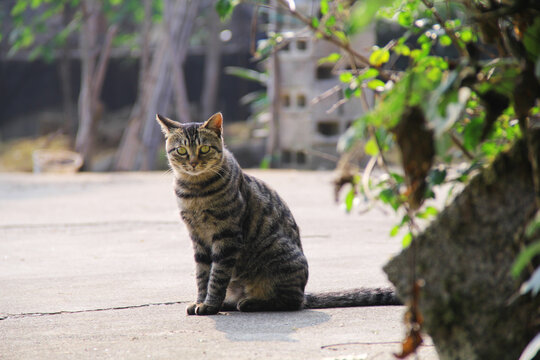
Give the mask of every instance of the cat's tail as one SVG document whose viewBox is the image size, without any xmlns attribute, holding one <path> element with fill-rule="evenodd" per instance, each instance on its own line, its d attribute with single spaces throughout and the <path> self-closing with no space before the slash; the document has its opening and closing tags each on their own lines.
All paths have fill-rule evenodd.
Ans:
<svg viewBox="0 0 540 360">
<path fill-rule="evenodd" d="M 316 293 L 305 293 L 304 308 L 309 309 L 335 308 L 348 307 L 374 306 L 397 305 L 402 305 L 402 303 L 397 296 L 394 289 L 390 288 L 361 288 L 355 289 L 334 292 Z"/>
</svg>

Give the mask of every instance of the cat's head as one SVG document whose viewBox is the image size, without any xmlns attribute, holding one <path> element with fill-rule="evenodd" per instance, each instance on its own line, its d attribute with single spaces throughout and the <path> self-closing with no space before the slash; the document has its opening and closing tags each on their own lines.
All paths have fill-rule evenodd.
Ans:
<svg viewBox="0 0 540 360">
<path fill-rule="evenodd" d="M 223 118 L 221 113 L 216 113 L 203 123 L 180 123 L 160 115 L 156 115 L 156 119 L 161 127 L 166 139 L 165 147 L 169 163 L 173 171 L 178 175 L 198 176 L 210 172 L 215 173 L 220 167 L 223 157 L 223 152 L 224 148 L 222 134 L 222 130 Z"/>
</svg>

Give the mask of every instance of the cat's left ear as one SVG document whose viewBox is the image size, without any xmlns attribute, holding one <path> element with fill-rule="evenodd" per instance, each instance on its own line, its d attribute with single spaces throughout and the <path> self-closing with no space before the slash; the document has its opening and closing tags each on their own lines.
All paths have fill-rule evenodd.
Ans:
<svg viewBox="0 0 540 360">
<path fill-rule="evenodd" d="M 176 129 L 181 127 L 179 123 L 159 114 L 156 114 L 156 120 L 159 124 L 161 128 L 164 135 L 168 135 L 169 133 L 172 129 Z"/>
<path fill-rule="evenodd" d="M 221 137 L 223 130 L 222 132 L 223 126 L 223 118 L 222 114 L 219 112 L 210 117 L 201 127 L 204 128 L 214 131 L 219 137 Z"/>
</svg>

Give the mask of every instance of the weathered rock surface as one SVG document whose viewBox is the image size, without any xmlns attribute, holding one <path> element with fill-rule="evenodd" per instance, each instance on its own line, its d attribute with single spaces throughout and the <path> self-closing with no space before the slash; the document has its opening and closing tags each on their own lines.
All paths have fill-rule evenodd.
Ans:
<svg viewBox="0 0 540 360">
<path fill-rule="evenodd" d="M 475 177 L 467 187 L 410 246 L 386 265 L 384 269 L 404 299 L 411 291 L 412 251 L 416 252 L 416 276 L 426 281 L 421 296 L 420 307 L 425 319 L 425 329 L 432 338 L 441 359 L 462 359 L 466 360 L 485 359 L 517 359 L 524 348 L 534 335 L 540 331 L 540 296 L 533 298 L 528 295 L 509 301 L 517 292 L 523 279 L 514 279 L 510 274 L 511 265 L 525 243 L 522 235 L 526 222 L 536 213 L 535 196 L 531 168 L 524 142 L 519 142 L 508 152 L 498 157 L 491 166 Z"/>
</svg>

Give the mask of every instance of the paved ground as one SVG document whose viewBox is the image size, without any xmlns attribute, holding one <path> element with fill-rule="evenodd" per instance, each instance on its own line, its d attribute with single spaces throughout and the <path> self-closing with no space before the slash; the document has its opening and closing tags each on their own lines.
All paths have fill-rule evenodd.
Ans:
<svg viewBox="0 0 540 360">
<path fill-rule="evenodd" d="M 187 317 L 184 306 L 195 298 L 194 266 L 191 247 L 185 227 L 180 223 L 172 189 L 172 175 L 158 173 L 140 174 L 60 175 L 0 174 L 0 359 L 137 359 L 148 358 L 171 359 L 390 359 L 403 335 L 402 321 L 403 307 L 377 307 L 299 311 L 291 313 L 225 314 L 208 317 Z M 361 215 L 346 215 L 333 201 L 330 173 L 285 171 L 250 171 L 277 189 L 290 206 L 301 228 L 305 251 L 310 263 L 310 280 L 306 290 L 310 292 L 389 284 L 380 267 L 400 249 L 400 239 L 388 237 L 388 231 L 396 219 L 377 210 Z M 431 340 L 427 339 L 419 358 L 426 360 L 438 359 Z"/>
</svg>

